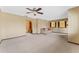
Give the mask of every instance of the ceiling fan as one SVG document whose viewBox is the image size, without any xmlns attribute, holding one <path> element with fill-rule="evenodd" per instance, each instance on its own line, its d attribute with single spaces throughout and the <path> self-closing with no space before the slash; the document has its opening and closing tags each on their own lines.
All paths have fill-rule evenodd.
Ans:
<svg viewBox="0 0 79 59">
<path fill-rule="evenodd" d="M 35 16 L 38 14 L 44 15 L 43 14 L 43 12 L 38 12 L 43 9 L 41 8 L 36 9 L 38 8 L 29 9 L 31 8 L 25 8 L 31 12 L 27 12 L 26 14 L 33 13 L 34 17 Z"/>
</svg>

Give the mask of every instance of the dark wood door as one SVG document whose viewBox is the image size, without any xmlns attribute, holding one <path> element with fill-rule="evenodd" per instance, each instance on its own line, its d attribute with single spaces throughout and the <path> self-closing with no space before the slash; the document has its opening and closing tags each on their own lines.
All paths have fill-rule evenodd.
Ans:
<svg viewBox="0 0 79 59">
<path fill-rule="evenodd" d="M 29 28 L 28 32 L 31 33 L 32 33 L 32 23 L 33 22 L 29 21 Z"/>
</svg>

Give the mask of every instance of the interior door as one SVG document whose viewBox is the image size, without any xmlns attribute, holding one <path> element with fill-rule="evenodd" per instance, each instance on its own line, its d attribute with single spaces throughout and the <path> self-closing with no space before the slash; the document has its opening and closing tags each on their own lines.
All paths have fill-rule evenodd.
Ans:
<svg viewBox="0 0 79 59">
<path fill-rule="evenodd" d="M 29 32 L 32 33 L 32 22 L 30 20 L 29 25 Z"/>
<path fill-rule="evenodd" d="M 33 22 L 29 21 L 29 25 L 28 32 L 31 33 L 32 33 L 32 23 Z"/>
</svg>

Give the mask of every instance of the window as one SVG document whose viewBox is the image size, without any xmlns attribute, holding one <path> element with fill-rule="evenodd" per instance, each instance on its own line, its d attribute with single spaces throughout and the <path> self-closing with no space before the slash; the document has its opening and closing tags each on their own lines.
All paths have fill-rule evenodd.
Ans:
<svg viewBox="0 0 79 59">
<path fill-rule="evenodd" d="M 54 28 L 56 27 L 56 22 L 54 21 L 51 22 L 51 27 Z"/>
<path fill-rule="evenodd" d="M 66 25 L 67 21 L 59 21 L 58 24 L 59 24 L 59 28 L 66 28 Z"/>
</svg>

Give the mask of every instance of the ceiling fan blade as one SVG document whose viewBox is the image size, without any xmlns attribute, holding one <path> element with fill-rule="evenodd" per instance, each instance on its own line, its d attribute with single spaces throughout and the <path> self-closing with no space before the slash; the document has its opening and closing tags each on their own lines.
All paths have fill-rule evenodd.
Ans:
<svg viewBox="0 0 79 59">
<path fill-rule="evenodd" d="M 42 8 L 39 8 L 35 11 L 39 11 L 43 9 Z"/>
<path fill-rule="evenodd" d="M 33 11 L 33 10 L 29 8 L 25 8 L 28 9 L 26 10 Z"/>
<path fill-rule="evenodd" d="M 41 12 L 36 12 L 39 14 L 44 14 Z"/>
<path fill-rule="evenodd" d="M 34 13 L 32 12 L 28 12 L 25 14 Z"/>
</svg>

